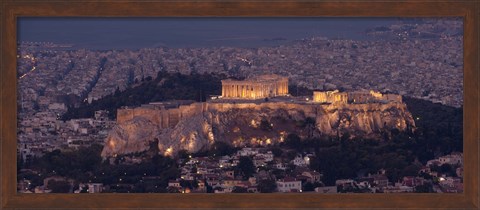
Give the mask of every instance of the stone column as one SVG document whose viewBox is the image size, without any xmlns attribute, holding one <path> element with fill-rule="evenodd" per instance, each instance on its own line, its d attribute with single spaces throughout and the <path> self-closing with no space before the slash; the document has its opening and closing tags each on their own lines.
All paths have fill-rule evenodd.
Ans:
<svg viewBox="0 0 480 210">
<path fill-rule="evenodd" d="M 235 87 L 236 93 L 235 97 L 237 97 L 238 98 L 240 94 L 239 93 L 239 86 L 238 83 Z"/>
<path fill-rule="evenodd" d="M 233 97 L 237 97 L 237 91 L 238 93 L 237 89 L 237 85 L 234 85 L 233 89 L 234 89 Z"/>
<path fill-rule="evenodd" d="M 245 97 L 246 99 L 247 93 L 246 95 L 247 87 L 246 85 L 243 85 L 243 97 Z"/>
<path fill-rule="evenodd" d="M 262 84 L 262 90 L 261 88 L 262 92 L 261 90 L 262 94 L 259 96 L 264 97 L 265 97 L 265 85 Z"/>
<path fill-rule="evenodd" d="M 268 85 L 265 84 L 264 87 L 264 95 L 265 97 L 269 97 Z"/>
<path fill-rule="evenodd" d="M 280 95 L 281 95 L 281 83 L 278 82 L 274 84 L 273 87 L 273 94 L 277 96 Z"/>
<path fill-rule="evenodd" d="M 260 86 L 260 96 L 261 98 L 264 97 L 264 87 L 262 83 Z"/>
<path fill-rule="evenodd" d="M 248 91 L 248 85 L 246 84 L 244 84 L 244 95 L 242 95 L 246 98 L 248 98 L 247 89 Z"/>
<path fill-rule="evenodd" d="M 258 83 L 256 92 L 257 98 L 261 97 L 261 85 L 259 84 Z"/>
<path fill-rule="evenodd" d="M 243 94 L 243 89 L 242 85 L 240 85 L 238 86 L 239 92 L 238 97 L 240 97 L 241 98 Z"/>
<path fill-rule="evenodd" d="M 264 85 L 264 97 L 268 97 L 268 85 Z"/>
<path fill-rule="evenodd" d="M 239 97 L 243 97 L 243 85 L 239 85 L 239 88 L 240 92 Z"/>
<path fill-rule="evenodd" d="M 250 94 L 253 99 L 254 97 L 254 95 L 255 87 L 256 86 L 252 85 L 250 87 Z"/>
<path fill-rule="evenodd" d="M 261 88 L 259 84 L 257 84 L 255 92 L 256 92 L 256 96 L 257 98 L 261 97 L 261 96 L 260 92 Z"/>
<path fill-rule="evenodd" d="M 261 88 L 260 84 L 257 84 L 256 91 L 256 97 L 258 98 L 262 97 L 261 96 L 260 92 Z"/>
<path fill-rule="evenodd" d="M 225 90 L 224 91 L 225 95 L 223 95 L 223 97 L 227 97 L 228 95 L 228 85 L 225 85 Z"/>
<path fill-rule="evenodd" d="M 238 85 L 235 85 L 234 88 L 233 87 L 235 93 L 233 95 L 236 99 L 238 96 Z"/>
</svg>

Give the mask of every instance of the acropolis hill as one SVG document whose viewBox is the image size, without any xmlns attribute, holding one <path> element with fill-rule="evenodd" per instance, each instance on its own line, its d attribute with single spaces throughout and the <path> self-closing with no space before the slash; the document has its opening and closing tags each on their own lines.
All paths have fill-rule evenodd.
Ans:
<svg viewBox="0 0 480 210">
<path fill-rule="evenodd" d="M 364 90 L 351 92 L 329 91 L 314 91 L 313 97 L 293 97 L 288 94 L 288 78 L 276 75 L 264 75 L 259 77 L 242 80 L 222 80 L 222 95 L 214 97 L 206 102 L 182 101 L 158 102 L 147 104 L 133 108 L 122 108 L 117 111 L 117 124 L 108 135 L 102 156 L 107 157 L 144 151 L 148 150 L 150 141 L 158 140 L 158 148 L 161 154 L 168 155 L 174 155 L 180 150 L 186 150 L 190 152 L 196 152 L 207 148 L 216 141 L 223 141 L 235 146 L 254 145 L 267 145 L 282 142 L 288 133 L 295 133 L 307 138 L 320 135 L 339 136 L 347 134 L 352 137 L 380 138 L 382 133 L 389 133 L 393 129 L 404 131 L 415 128 L 413 119 L 400 95 L 382 93 Z M 307 118 L 314 119 L 314 132 L 309 132 L 299 123 L 305 122 Z M 266 122 L 270 124 L 269 129 L 262 128 L 260 124 Z"/>
</svg>

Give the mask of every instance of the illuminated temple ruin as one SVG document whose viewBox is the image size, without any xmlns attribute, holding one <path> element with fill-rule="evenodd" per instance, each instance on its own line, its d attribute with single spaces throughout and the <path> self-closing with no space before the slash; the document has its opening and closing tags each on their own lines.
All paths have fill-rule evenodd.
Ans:
<svg viewBox="0 0 480 210">
<path fill-rule="evenodd" d="M 288 78 L 273 74 L 269 74 L 256 77 L 245 80 L 231 80 L 233 79 L 222 80 L 222 98 L 243 99 L 257 99 L 269 97 L 283 96 L 288 95 Z"/>
<path fill-rule="evenodd" d="M 372 90 L 368 91 L 365 90 L 349 92 L 340 92 L 337 90 L 332 91 L 313 91 L 313 101 L 321 103 L 352 103 L 359 104 L 366 103 L 389 102 L 402 102 L 402 98 L 401 95 L 388 93 L 384 94 Z"/>
<path fill-rule="evenodd" d="M 314 91 L 313 94 L 313 100 L 314 102 L 327 103 L 347 103 L 348 96 L 347 93 L 343 92 L 340 92 L 337 90 L 333 91 Z"/>
<path fill-rule="evenodd" d="M 290 119 L 305 119 L 309 117 L 315 120 L 316 129 L 323 134 L 335 136 L 342 130 L 348 129 L 349 133 L 363 133 L 370 135 L 379 135 L 377 131 L 396 129 L 405 130 L 415 126 L 413 119 L 402 100 L 402 95 L 378 92 L 371 90 L 359 90 L 351 92 L 333 91 L 313 91 L 313 101 L 310 96 L 289 96 L 288 91 L 288 78 L 275 75 L 264 75 L 244 80 L 222 80 L 222 97 L 228 100 L 218 100 L 218 96 L 204 102 L 197 102 L 190 100 L 184 100 L 153 102 L 136 107 L 123 107 L 117 110 L 117 124 L 109 134 L 105 142 L 107 146 L 102 150 L 102 157 L 114 157 L 118 154 L 126 154 L 148 150 L 149 146 L 146 142 L 157 139 L 159 152 L 166 156 L 170 156 L 181 150 L 196 152 L 220 139 L 227 139 L 235 146 L 248 144 L 259 145 L 283 142 L 285 130 L 277 130 L 278 136 L 271 138 L 256 136 L 256 129 L 263 118 L 270 120 L 285 119 L 280 121 L 270 122 L 272 127 L 286 122 Z M 250 141 L 243 137 L 252 135 Z M 272 100 L 252 100 L 270 98 Z M 389 112 L 395 108 L 398 112 Z M 253 132 L 248 134 L 243 132 Z"/>
</svg>

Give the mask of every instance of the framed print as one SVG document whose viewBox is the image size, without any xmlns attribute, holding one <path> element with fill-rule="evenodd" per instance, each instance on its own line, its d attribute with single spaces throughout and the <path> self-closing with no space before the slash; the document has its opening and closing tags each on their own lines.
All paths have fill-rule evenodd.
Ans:
<svg viewBox="0 0 480 210">
<path fill-rule="evenodd" d="M 479 117 L 479 3 L 468 1 L 343 2 L 291 1 L 119 1 L 4 1 L 2 5 L 1 107 L 2 209 L 44 208 L 124 208 L 131 209 L 154 208 L 236 208 L 240 209 L 273 208 L 416 208 L 477 209 L 479 205 L 478 183 Z"/>
</svg>

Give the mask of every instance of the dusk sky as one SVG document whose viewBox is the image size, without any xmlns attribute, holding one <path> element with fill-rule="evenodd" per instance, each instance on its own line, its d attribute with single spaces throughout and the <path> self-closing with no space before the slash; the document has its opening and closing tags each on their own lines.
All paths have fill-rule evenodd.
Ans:
<svg viewBox="0 0 480 210">
<path fill-rule="evenodd" d="M 19 18 L 18 25 L 18 41 L 51 42 L 65 44 L 72 44 L 77 48 L 104 49 L 112 49 L 154 47 L 164 46 L 171 47 L 198 47 L 217 46 L 252 47 L 277 45 L 304 38 L 316 36 L 323 36 L 331 38 L 340 37 L 351 39 L 364 39 L 368 38 L 362 33 L 368 28 L 387 25 L 396 22 L 395 18 L 50 18 Z"/>
</svg>

